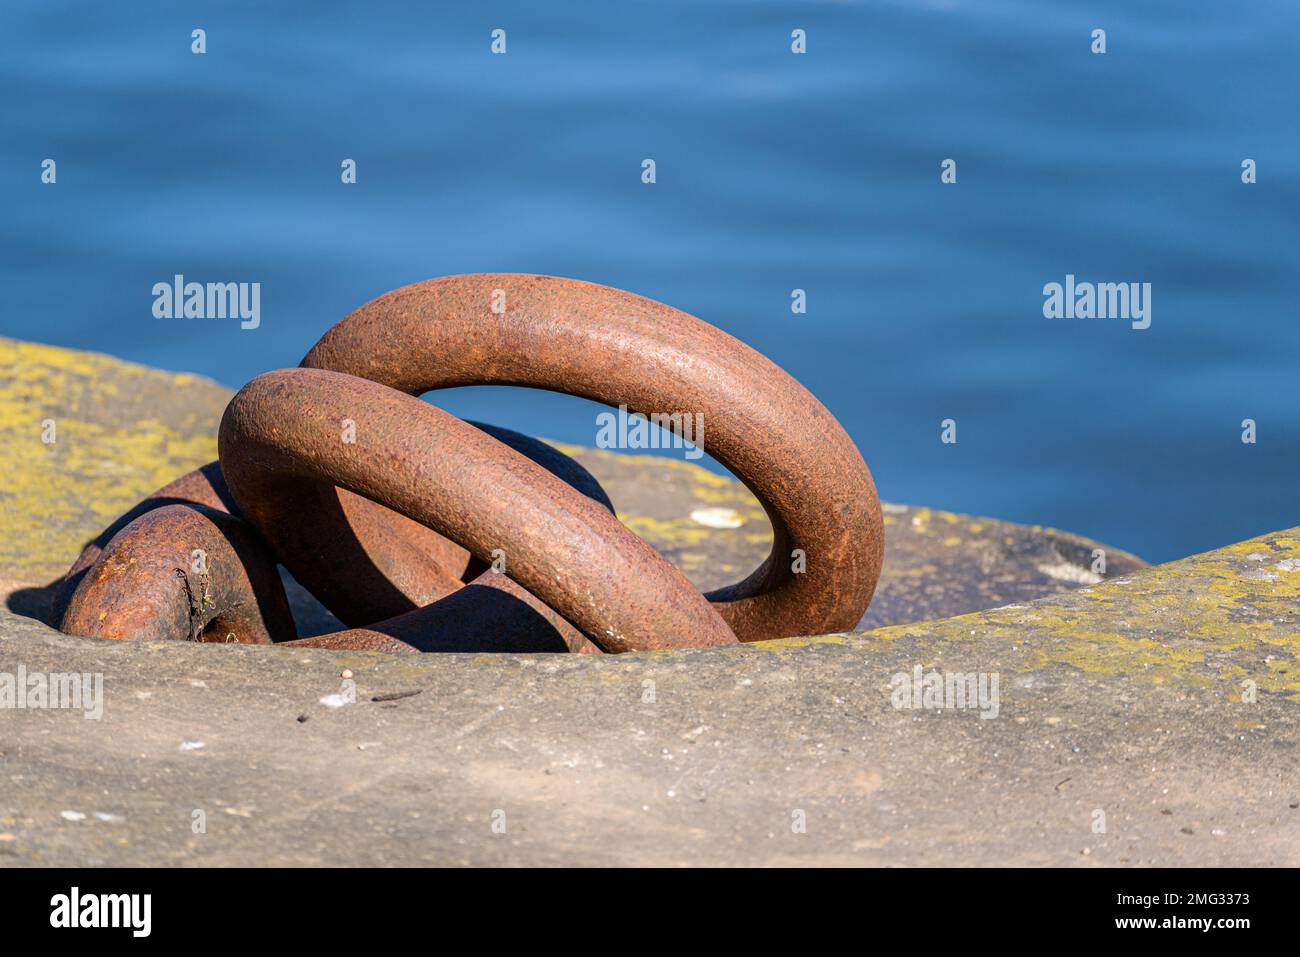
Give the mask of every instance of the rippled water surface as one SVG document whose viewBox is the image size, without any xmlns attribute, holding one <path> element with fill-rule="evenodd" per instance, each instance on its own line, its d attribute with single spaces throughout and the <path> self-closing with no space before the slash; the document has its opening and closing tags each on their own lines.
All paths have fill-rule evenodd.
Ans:
<svg viewBox="0 0 1300 957">
<path fill-rule="evenodd" d="M 822 398 L 862 448 L 885 498 L 1064 527 L 1160 561 L 1300 522 L 1300 250 L 1300 6 L 1292 2 L 910 2 L 350 4 L 326 12 L 321 3 L 6 4 L 0 14 L 0 217 L 5 334 L 107 352 L 164 367 L 202 372 L 234 387 L 266 369 L 293 365 L 331 322 L 380 292 L 430 276 L 477 271 L 544 272 L 615 285 L 670 303 L 720 326 L 776 360 Z M 469 388 L 437 397 L 452 412 L 564 440 L 593 444 L 596 408 L 580 399 Z M 155 319 L 151 287 L 179 273 L 197 280 L 261 282 L 262 325 Z M 1069 274 L 1081 280 L 1152 283 L 1151 324 L 1043 318 L 1043 286 Z M 489 32 L 507 29 L 507 55 L 490 55 Z M 358 184 L 339 183 L 343 158 L 358 160 Z M 807 290 L 808 314 L 791 315 L 791 289 Z M 940 184 L 940 162 L 958 161 L 957 185 Z M 56 158 L 58 184 L 41 185 L 40 163 Z M 791 29 L 807 30 L 808 53 L 790 53 Z M 1241 184 L 1242 159 L 1258 162 L 1258 184 Z M 207 30 L 207 54 L 189 52 L 194 27 Z M 1092 29 L 1107 30 L 1107 54 L 1090 53 Z M 940 443 L 940 422 L 957 420 L 957 444 Z M 639 181 L 645 157 L 657 161 L 657 184 Z M 1257 420 L 1257 444 L 1240 441 L 1244 418 Z"/>
</svg>

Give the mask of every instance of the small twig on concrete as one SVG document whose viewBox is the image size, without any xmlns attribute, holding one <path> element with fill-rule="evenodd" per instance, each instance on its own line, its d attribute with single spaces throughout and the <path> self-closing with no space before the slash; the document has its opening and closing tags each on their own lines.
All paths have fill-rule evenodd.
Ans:
<svg viewBox="0 0 1300 957">
<path fill-rule="evenodd" d="M 371 697 L 371 702 L 387 702 L 415 696 L 422 693 L 422 689 L 378 695 Z"/>
</svg>

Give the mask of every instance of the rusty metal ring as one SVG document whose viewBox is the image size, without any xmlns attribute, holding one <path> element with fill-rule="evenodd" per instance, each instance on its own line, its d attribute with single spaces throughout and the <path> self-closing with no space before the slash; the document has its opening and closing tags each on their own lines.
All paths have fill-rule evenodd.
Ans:
<svg viewBox="0 0 1300 957">
<path fill-rule="evenodd" d="M 294 638 L 295 626 L 275 563 L 248 524 L 224 511 L 195 505 L 169 504 L 144 512 L 119 531 L 86 569 L 63 614 L 61 628 L 67 633 L 117 639 L 151 640 L 184 639 L 263 644 Z"/>
<path fill-rule="evenodd" d="M 329 608 L 354 585 L 355 568 L 340 568 L 320 550 L 322 518 L 339 527 L 335 485 L 417 520 L 487 562 L 497 548 L 507 556 L 509 578 L 564 617 L 604 650 L 613 652 L 735 643 L 733 632 L 683 575 L 605 509 L 515 451 L 440 409 L 372 381 L 327 370 L 305 368 L 264 373 L 245 386 L 229 403 L 220 427 L 219 446 L 224 478 L 241 512 L 262 534 L 280 561 Z M 351 441 L 342 440 L 339 423 L 352 422 Z"/>
<path fill-rule="evenodd" d="M 490 572 L 432 605 L 364 628 L 299 639 L 273 557 L 249 525 L 228 512 L 194 505 L 169 504 L 144 512 L 115 534 L 85 571 L 61 621 L 64 632 L 101 638 L 150 641 L 181 639 L 222 643 L 275 644 L 340 650 L 502 652 L 599 651 L 565 621 L 505 576 Z"/>
<path fill-rule="evenodd" d="M 645 414 L 676 411 L 702 414 L 707 427 L 706 451 L 750 488 L 765 508 L 775 533 L 770 557 L 744 581 L 707 595 L 741 641 L 851 629 L 866 609 L 879 576 L 883 545 L 881 511 L 871 474 L 857 449 L 832 415 L 806 389 L 769 360 L 721 330 L 666 305 L 616 289 L 568 279 L 533 275 L 479 274 L 429 280 L 392 291 L 359 308 L 329 330 L 303 360 L 303 367 L 331 370 L 381 383 L 412 396 L 447 387 L 484 384 L 527 386 L 568 393 Z M 343 569 L 320 568 L 316 585 L 328 591 L 348 589 Z M 802 573 L 791 557 L 796 549 L 803 551 Z"/>
<path fill-rule="evenodd" d="M 342 619 L 367 626 L 290 644 L 400 650 L 595 650 L 541 598 L 576 616 L 586 634 L 611 651 L 735 641 L 724 620 L 745 640 L 853 627 L 868 603 L 880 569 L 880 507 L 866 464 L 830 414 L 783 371 L 721 331 L 661 304 L 606 287 L 542 276 L 481 275 L 435 280 L 391 292 L 356 311 L 323 337 L 298 370 L 275 373 L 342 418 L 305 436 L 297 427 L 304 406 L 275 406 L 262 422 L 254 402 L 245 423 L 222 435 L 223 459 L 239 474 L 240 498 L 281 559 Z M 500 430 L 496 441 L 424 404 L 384 389 L 385 382 L 412 395 L 455 384 L 496 383 L 542 387 L 626 406 L 635 413 L 682 412 L 710 419 L 708 450 L 754 491 L 772 520 L 775 543 L 769 558 L 745 581 L 710 595 L 717 613 L 651 549 L 562 483 L 500 444 L 512 444 L 537 462 L 536 442 Z M 83 628 L 99 588 L 101 620 L 128 619 L 141 609 L 104 584 L 130 582 L 123 592 L 155 593 L 169 620 L 187 618 L 185 637 L 236 622 L 248 641 L 285 637 L 275 597 L 265 621 L 252 612 L 261 591 L 276 592 L 265 571 L 275 565 L 236 518 L 214 520 L 202 509 L 165 509 L 163 515 L 129 523 L 97 559 L 99 541 L 88 547 L 67 577 L 70 586 L 83 576 L 64 621 Z M 218 555 L 241 566 L 195 608 L 189 587 L 184 600 L 119 562 L 159 532 L 205 541 L 222 532 L 228 547 L 213 539 Z M 422 462 L 391 412 L 395 401 L 419 422 L 414 430 L 441 450 L 473 454 L 465 472 L 442 460 L 429 474 L 443 484 L 432 496 L 411 488 L 409 470 Z M 322 463 L 320 454 L 352 409 L 361 409 L 390 462 L 354 455 Z M 512 495 L 523 490 L 533 527 L 513 530 L 479 480 L 479 473 L 509 475 Z M 162 490 L 220 508 L 232 498 L 211 466 Z M 485 573 L 462 588 L 483 566 L 487 530 L 525 559 L 522 581 Z M 326 396 L 311 368 L 346 373 L 332 380 L 344 395 Z M 230 411 L 272 379 L 264 375 L 239 394 Z M 600 556 L 603 561 L 576 569 L 576 556 Z M 546 542 L 549 531 L 559 520 L 561 542 Z M 473 548 L 475 560 L 439 530 Z M 597 532 L 578 533 L 584 518 Z M 658 614 L 647 596 L 658 593 Z"/>
</svg>

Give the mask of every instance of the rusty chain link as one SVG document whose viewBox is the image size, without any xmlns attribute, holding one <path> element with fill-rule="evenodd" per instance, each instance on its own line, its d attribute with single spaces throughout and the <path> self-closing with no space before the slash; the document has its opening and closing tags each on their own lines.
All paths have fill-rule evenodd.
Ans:
<svg viewBox="0 0 1300 957">
<path fill-rule="evenodd" d="M 726 333 L 668 306 L 609 287 L 545 276 L 485 274 L 432 279 L 387 293 L 350 314 L 326 333 L 298 367 L 257 376 L 232 399 L 221 422 L 218 460 L 156 492 L 87 546 L 66 577 L 54 616 L 65 633 L 124 639 L 191 639 L 382 651 L 625 651 L 692 647 L 846 630 L 859 622 L 881 571 L 882 521 L 874 484 L 860 454 L 831 414 L 786 372 Z M 673 409 L 701 414 L 709 429 L 708 452 L 755 493 L 771 521 L 775 540 L 769 557 L 743 581 L 703 597 L 677 569 L 618 521 L 602 489 L 584 468 L 548 445 L 507 430 L 465 423 L 418 397 L 448 387 L 485 384 L 542 387 L 642 413 Z M 277 562 L 348 627 L 332 634 L 298 639 Z M 489 567 L 494 555 L 509 556 L 505 574 Z"/>
</svg>

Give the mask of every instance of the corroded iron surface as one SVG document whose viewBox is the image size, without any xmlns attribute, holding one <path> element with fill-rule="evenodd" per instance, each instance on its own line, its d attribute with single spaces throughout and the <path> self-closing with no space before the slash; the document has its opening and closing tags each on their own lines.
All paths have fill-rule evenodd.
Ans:
<svg viewBox="0 0 1300 957">
<path fill-rule="evenodd" d="M 862 617 L 879 575 L 882 546 L 880 505 L 865 462 L 829 412 L 781 369 L 725 333 L 668 306 L 607 287 L 535 275 L 475 275 L 433 280 L 396 290 L 360 308 L 328 332 L 296 369 L 260 375 L 231 401 L 220 429 L 221 472 L 209 468 L 182 480 L 184 495 L 158 493 L 157 500 L 185 500 L 206 508 L 167 513 L 176 529 L 202 528 L 214 508 L 233 509 L 255 529 L 268 552 L 247 560 L 259 567 L 279 561 L 351 629 L 291 643 L 377 650 L 637 650 L 710 645 L 849 629 Z M 585 470 L 540 461 L 495 430 L 479 430 L 415 398 L 430 390 L 472 384 L 506 384 L 560 390 L 643 414 L 680 413 L 708 423 L 704 448 L 752 489 L 773 525 L 773 551 L 751 576 L 702 597 L 676 569 L 616 520 Z M 136 524 L 152 513 L 147 501 L 111 541 L 93 543 L 69 574 L 71 620 L 86 634 L 93 607 L 137 605 L 116 596 L 83 597 L 85 587 L 143 589 L 138 576 L 106 575 L 149 541 Z M 232 576 L 202 633 L 229 622 L 227 604 L 259 593 L 251 575 Z M 246 561 L 242 552 L 216 548 L 223 561 Z M 195 637 L 192 614 L 183 635 Z M 286 637 L 266 628 L 269 641 Z"/>
</svg>

